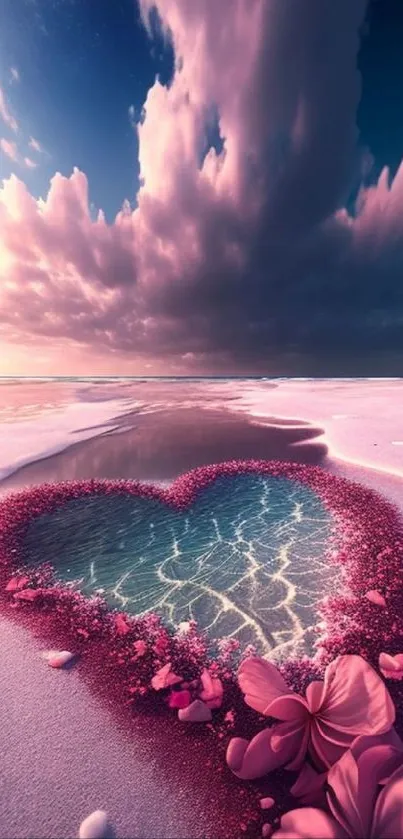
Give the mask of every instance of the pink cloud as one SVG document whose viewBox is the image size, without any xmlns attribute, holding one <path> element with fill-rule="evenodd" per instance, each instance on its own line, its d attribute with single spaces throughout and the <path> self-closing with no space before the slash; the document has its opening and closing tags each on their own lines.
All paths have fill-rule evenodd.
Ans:
<svg viewBox="0 0 403 839">
<path fill-rule="evenodd" d="M 8 157 L 12 160 L 16 162 L 18 161 L 18 151 L 17 146 L 15 142 L 6 140 L 5 138 L 0 138 L 0 147 L 2 152 Z"/>
<path fill-rule="evenodd" d="M 0 189 L 0 250 L 6 256 L 6 282 L 0 294 L 2 328 L 45 338 L 54 336 L 87 344 L 100 352 L 183 361 L 184 367 L 256 369 L 311 362 L 321 344 L 320 358 L 331 360 L 342 329 L 346 357 L 354 359 L 366 341 L 377 351 L 395 352 L 399 309 L 392 300 L 402 269 L 403 168 L 390 184 L 386 170 L 376 185 L 361 191 L 354 217 L 342 208 L 356 142 L 355 116 L 360 94 L 360 82 L 356 67 L 359 28 L 365 14 L 366 0 L 337 4 L 332 0 L 302 0 L 262 2 L 258 0 L 156 0 L 162 24 L 173 41 L 177 67 L 169 88 L 156 81 L 146 97 L 143 117 L 138 127 L 141 183 L 134 212 L 127 203 L 109 225 L 101 210 L 94 222 L 90 216 L 87 177 L 76 168 L 69 178 L 54 174 L 47 197 L 36 202 L 22 181 L 13 176 Z M 223 146 L 219 153 L 213 146 L 204 154 L 209 128 L 216 115 Z M 140 0 L 145 22 L 154 2 Z M 327 42 L 329 49 L 318 57 L 314 45 Z M 389 289 L 390 311 L 384 313 L 385 285 Z M 40 152 L 40 144 L 31 137 L 29 147 Z"/>
<path fill-rule="evenodd" d="M 18 124 L 16 120 L 10 111 L 6 99 L 5 95 L 3 91 L 0 86 L 0 116 L 3 121 L 13 132 L 18 133 Z"/>
<path fill-rule="evenodd" d="M 32 169 L 36 168 L 38 165 L 38 164 L 28 157 L 24 157 L 23 161 L 25 165 L 27 168 Z"/>
</svg>

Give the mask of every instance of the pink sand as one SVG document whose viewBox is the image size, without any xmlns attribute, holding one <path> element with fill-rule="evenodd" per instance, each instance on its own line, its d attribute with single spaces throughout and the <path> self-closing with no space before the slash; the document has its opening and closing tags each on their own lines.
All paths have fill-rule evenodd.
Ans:
<svg viewBox="0 0 403 839">
<path fill-rule="evenodd" d="M 63 671 L 52 670 L 41 657 L 42 647 L 29 631 L 0 614 L 0 838 L 5 839 L 64 839 L 77 836 L 80 822 L 95 809 L 106 809 L 118 837 L 199 837 L 205 828 L 211 836 L 212 825 L 211 810 L 205 796 L 194 784 L 194 796 L 165 775 L 159 765 L 156 748 L 143 737 L 130 741 L 107 710 L 89 691 L 79 674 L 79 668 Z"/>
<path fill-rule="evenodd" d="M 403 424 L 402 420 L 403 392 L 403 379 L 337 380 L 282 380 L 276 388 L 267 387 L 269 383 L 229 382 L 225 387 L 233 400 L 230 404 L 231 411 L 240 411 L 255 417 L 257 422 L 267 422 L 273 426 L 272 416 L 294 419 L 297 426 L 299 418 L 325 429 L 323 434 L 317 440 L 328 447 L 329 457 L 362 468 L 374 470 L 403 478 Z"/>
</svg>

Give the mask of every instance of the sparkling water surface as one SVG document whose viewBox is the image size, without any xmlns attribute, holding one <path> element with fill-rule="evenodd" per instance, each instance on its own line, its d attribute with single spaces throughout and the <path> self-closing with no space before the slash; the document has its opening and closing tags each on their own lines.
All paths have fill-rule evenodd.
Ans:
<svg viewBox="0 0 403 839">
<path fill-rule="evenodd" d="M 331 533 L 331 517 L 316 494 L 305 486 L 289 479 L 255 475 L 218 478 L 186 511 L 179 511 L 158 501 L 131 496 L 86 497 L 67 502 L 55 512 L 41 516 L 30 523 L 25 539 L 25 562 L 31 565 L 51 561 L 60 580 L 77 583 L 81 591 L 91 595 L 100 590 L 111 606 L 139 616 L 153 610 L 173 626 L 192 618 L 214 639 L 232 636 L 247 644 L 254 644 L 260 653 L 283 657 L 293 652 L 312 653 L 312 627 L 316 622 L 315 603 L 337 585 L 338 571 L 325 560 L 325 553 Z"/>
</svg>

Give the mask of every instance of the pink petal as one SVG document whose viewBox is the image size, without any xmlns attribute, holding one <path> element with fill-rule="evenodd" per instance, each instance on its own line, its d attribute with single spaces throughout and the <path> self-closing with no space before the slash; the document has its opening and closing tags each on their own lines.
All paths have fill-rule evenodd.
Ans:
<svg viewBox="0 0 403 839">
<path fill-rule="evenodd" d="M 270 745 L 271 735 L 271 729 L 267 728 L 260 732 L 250 741 L 240 738 L 233 738 L 228 745 L 226 756 L 227 765 L 236 776 L 244 780 L 251 780 L 265 776 L 269 772 L 280 767 L 282 758 L 273 752 Z"/>
<path fill-rule="evenodd" d="M 332 817 L 321 810 L 314 808 L 308 807 L 290 811 L 281 818 L 281 824 L 280 829 L 273 834 L 272 839 L 349 839 L 348 835 Z"/>
<path fill-rule="evenodd" d="M 156 674 L 151 678 L 151 684 L 154 690 L 158 690 L 165 689 L 174 685 L 182 682 L 182 678 L 178 676 L 172 672 L 172 665 L 169 661 L 168 663 L 158 670 Z"/>
<path fill-rule="evenodd" d="M 325 804 L 325 785 L 327 778 L 327 773 L 318 773 L 306 762 L 302 768 L 296 781 L 290 790 L 291 794 L 295 797 L 299 799 L 302 804 L 320 805 Z"/>
<path fill-rule="evenodd" d="M 36 589 L 27 589 L 15 592 L 13 596 L 15 600 L 30 601 L 34 601 L 42 595 L 43 591 L 40 587 Z"/>
<path fill-rule="evenodd" d="M 204 669 L 200 677 L 203 687 L 203 689 L 200 694 L 200 698 L 212 709 L 221 707 L 223 699 L 223 686 L 221 680 L 217 677 L 212 678 L 208 670 Z"/>
<path fill-rule="evenodd" d="M 302 723 L 308 719 L 308 706 L 306 700 L 297 694 L 293 693 L 288 693 L 288 695 L 283 695 L 275 699 L 267 705 L 265 712 L 267 716 L 270 716 L 283 721 L 294 721 L 298 720 Z"/>
<path fill-rule="evenodd" d="M 328 805 L 334 817 L 350 836 L 369 836 L 369 828 L 371 820 L 373 801 L 369 792 L 367 801 L 363 807 L 359 807 L 359 772 L 357 764 L 349 749 L 331 769 L 328 776 L 328 783 L 330 788 L 327 795 Z"/>
<path fill-rule="evenodd" d="M 398 654 L 394 656 L 382 652 L 379 657 L 378 665 L 382 675 L 386 678 L 397 680 L 401 680 L 403 677 L 403 654 Z"/>
<path fill-rule="evenodd" d="M 292 721 L 279 723 L 272 728 L 271 748 L 281 759 L 281 765 L 284 765 L 286 769 L 293 771 L 299 771 L 306 757 L 310 731 L 309 721 L 294 720 Z"/>
<path fill-rule="evenodd" d="M 15 576 L 10 579 L 4 590 L 8 592 L 13 592 L 17 591 L 25 586 L 29 583 L 29 578 L 26 576 Z"/>
<path fill-rule="evenodd" d="M 193 722 L 209 722 L 212 718 L 212 713 L 205 703 L 200 700 L 196 699 L 185 708 L 178 710 L 178 717 L 180 721 Z"/>
<path fill-rule="evenodd" d="M 369 590 L 364 596 L 372 603 L 381 607 L 386 607 L 386 602 L 384 597 L 379 591 L 375 590 Z"/>
<path fill-rule="evenodd" d="M 381 745 L 386 746 L 390 746 L 397 752 L 403 752 L 403 743 L 393 726 L 390 730 L 382 734 L 376 735 L 365 735 L 357 737 L 353 742 L 350 748 L 355 760 L 357 761 L 363 753 L 370 748 Z"/>
<path fill-rule="evenodd" d="M 306 698 L 310 713 L 314 714 L 318 711 L 322 704 L 325 687 L 325 683 L 320 681 L 314 681 L 309 684 L 306 690 Z"/>
<path fill-rule="evenodd" d="M 390 778 L 379 796 L 376 804 L 372 822 L 371 839 L 377 839 L 378 836 L 382 839 L 400 839 L 403 835 L 403 766 L 401 765 Z"/>
<path fill-rule="evenodd" d="M 283 678 L 275 666 L 264 659 L 256 657 L 251 657 L 242 662 L 238 671 L 238 682 L 241 689 L 245 696 L 245 702 L 251 707 L 260 713 L 265 714 L 267 706 L 277 698 L 283 694 L 290 694 L 290 690 Z"/>
<path fill-rule="evenodd" d="M 347 655 L 338 657 L 326 668 L 321 706 L 313 720 L 312 731 L 312 744 L 320 759 L 325 762 L 325 766 L 330 766 L 334 759 L 335 749 L 330 747 L 335 744 L 347 746 L 360 734 L 380 734 L 389 730 L 395 721 L 395 708 L 386 686 L 371 666 L 361 656 Z"/>
</svg>

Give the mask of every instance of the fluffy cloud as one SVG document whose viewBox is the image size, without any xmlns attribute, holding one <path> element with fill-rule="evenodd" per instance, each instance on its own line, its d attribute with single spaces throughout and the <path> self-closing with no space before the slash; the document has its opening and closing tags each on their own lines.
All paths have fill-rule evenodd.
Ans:
<svg viewBox="0 0 403 839">
<path fill-rule="evenodd" d="M 23 183 L 13 175 L 0 190 L 0 260 L 4 266 L 0 292 L 1 330 L 73 339 L 117 354 L 179 359 L 190 368 L 275 372 L 376 372 L 372 354 L 377 354 L 387 373 L 399 372 L 403 315 L 401 284 L 403 265 L 403 166 L 391 182 L 386 169 L 375 186 L 361 190 L 353 218 L 342 207 L 347 195 L 357 143 L 355 117 L 361 85 L 356 67 L 359 29 L 365 14 L 366 0 L 335 4 L 333 0 L 208 0 L 156 0 L 162 24 L 173 41 L 177 67 L 169 88 L 156 81 L 148 95 L 138 129 L 141 184 L 134 212 L 125 204 L 111 226 L 100 212 L 95 222 L 90 217 L 86 176 L 76 169 L 70 178 L 54 175 L 46 201 L 35 201 Z M 154 2 L 140 0 L 145 23 Z"/>
</svg>

